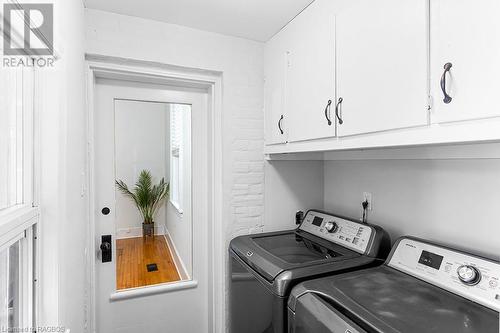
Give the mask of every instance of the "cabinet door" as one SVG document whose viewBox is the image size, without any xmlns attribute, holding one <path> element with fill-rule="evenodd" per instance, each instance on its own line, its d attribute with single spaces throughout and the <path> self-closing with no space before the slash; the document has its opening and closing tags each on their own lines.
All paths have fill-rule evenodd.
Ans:
<svg viewBox="0 0 500 333">
<path fill-rule="evenodd" d="M 350 4 L 340 11 L 337 16 L 337 101 L 342 100 L 339 106 L 339 115 L 342 119 L 342 124 L 338 126 L 337 135 L 343 136 L 419 126 L 428 124 L 428 65 L 428 45 L 427 41 L 428 9 L 427 0 L 352 0 Z"/>
<path fill-rule="evenodd" d="M 486 118 L 500 115 L 500 107 L 498 100 L 500 77 L 500 0 L 431 0 L 431 84 L 433 103 L 432 122 L 436 123 L 472 119 Z M 444 78 L 444 89 L 451 98 L 450 103 L 445 103 L 441 83 L 446 63 L 451 63 L 452 67 Z"/>
<path fill-rule="evenodd" d="M 292 36 L 288 49 L 286 96 L 286 109 L 289 116 L 289 141 L 297 141 L 335 136 L 335 119 L 331 106 L 335 98 L 335 18 L 333 12 L 326 7 L 324 1 L 315 1 L 286 27 L 286 32 Z"/>
<path fill-rule="evenodd" d="M 281 36 L 276 36 L 266 45 L 265 56 L 265 106 L 265 145 L 285 143 L 287 140 L 287 122 L 284 105 L 285 99 L 286 71 L 286 53 Z"/>
<path fill-rule="evenodd" d="M 285 115 L 283 111 L 283 90 L 279 87 L 272 87 L 266 90 L 266 100 L 265 104 L 266 114 L 265 122 L 266 140 L 266 145 L 284 143 L 287 141 L 287 131 Z"/>
</svg>

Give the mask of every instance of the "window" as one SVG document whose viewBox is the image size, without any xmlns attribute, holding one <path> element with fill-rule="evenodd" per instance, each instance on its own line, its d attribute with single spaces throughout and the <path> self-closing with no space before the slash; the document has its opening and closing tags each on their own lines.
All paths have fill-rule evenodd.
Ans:
<svg viewBox="0 0 500 333">
<path fill-rule="evenodd" d="M 189 106 L 177 104 L 170 104 L 170 157 L 170 201 L 177 209 L 182 214 L 182 203 L 183 173 L 184 147 L 183 143 L 184 137 L 184 118 L 186 114 L 186 110 Z"/>
<path fill-rule="evenodd" d="M 31 255 L 33 248 L 33 228 L 31 227 L 18 235 L 12 240 L 0 249 L 0 331 L 13 332 L 22 327 L 33 327 L 33 308 L 28 306 L 33 304 L 33 256 Z"/>
<path fill-rule="evenodd" d="M 34 131 L 35 75 L 34 56 L 22 56 L 24 61 L 31 61 L 31 65 L 14 67 L 0 66 L 0 332 L 31 332 L 36 325 L 35 278 L 35 238 L 39 217 L 39 210 L 35 205 L 35 195 L 34 176 L 35 172 L 34 155 Z M 22 17 L 11 21 L 11 36 L 23 36 L 21 32 L 29 23 Z M 12 42 L 21 47 L 23 42 L 22 38 L 13 38 Z M 0 42 L 0 54 L 3 46 Z"/>
<path fill-rule="evenodd" d="M 0 66 L 0 332 L 7 332 L 25 331 L 34 326 L 35 305 L 34 300 L 34 235 L 39 214 L 37 209 L 33 204 L 34 195 L 33 180 L 34 169 L 33 158 L 34 151 L 33 134 L 34 69 L 30 67 L 18 67 L 12 68 Z"/>
<path fill-rule="evenodd" d="M 23 132 L 24 128 L 23 123 L 23 74 L 22 69 L 2 68 L 0 71 L 0 120 L 0 210 L 14 206 L 22 203 L 23 199 Z"/>
<path fill-rule="evenodd" d="M 20 312 L 19 307 L 20 271 L 19 266 L 19 243 L 18 241 L 1 252 L 0 253 L 0 327 L 12 329 L 12 328 L 19 327 L 20 318 L 19 317 Z"/>
</svg>

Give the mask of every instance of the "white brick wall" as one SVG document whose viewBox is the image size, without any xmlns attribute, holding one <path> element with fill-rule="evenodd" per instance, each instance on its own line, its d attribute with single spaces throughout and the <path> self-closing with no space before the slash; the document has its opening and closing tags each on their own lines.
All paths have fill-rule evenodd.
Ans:
<svg viewBox="0 0 500 333">
<path fill-rule="evenodd" d="M 231 184 L 232 188 L 231 195 L 232 226 L 231 236 L 256 232 L 262 230 L 264 225 L 263 212 L 264 214 L 264 195 L 263 191 L 264 175 L 263 146 L 263 113 L 261 112 L 248 117 L 247 115 L 234 114 L 232 123 L 234 127 L 231 147 L 232 153 L 232 177 Z"/>
</svg>

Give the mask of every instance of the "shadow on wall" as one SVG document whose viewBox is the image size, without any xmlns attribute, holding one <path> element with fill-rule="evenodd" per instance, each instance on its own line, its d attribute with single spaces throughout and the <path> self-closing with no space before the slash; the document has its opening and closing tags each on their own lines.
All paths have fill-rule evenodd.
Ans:
<svg viewBox="0 0 500 333">
<path fill-rule="evenodd" d="M 326 161 L 324 168 L 324 206 L 326 210 L 349 216 L 360 217 L 363 192 L 373 193 L 373 210 L 368 213 L 368 221 L 382 226 L 389 231 L 393 240 L 402 235 L 412 235 L 462 248 L 467 251 L 498 258 L 500 247 L 497 237 L 500 233 L 497 208 L 500 201 L 500 159 L 472 159 L 468 160 L 385 160 L 351 161 Z"/>
<path fill-rule="evenodd" d="M 291 229 L 295 228 L 295 213 L 299 210 L 305 211 L 312 208 L 323 209 L 324 181 L 324 174 L 323 161 L 268 161 L 265 166 L 265 230 L 269 231 Z"/>
</svg>

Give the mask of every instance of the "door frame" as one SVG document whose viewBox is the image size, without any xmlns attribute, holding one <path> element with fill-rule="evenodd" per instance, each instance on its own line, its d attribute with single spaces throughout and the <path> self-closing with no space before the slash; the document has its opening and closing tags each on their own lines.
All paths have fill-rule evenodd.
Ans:
<svg viewBox="0 0 500 333">
<path fill-rule="evenodd" d="M 225 281 L 225 247 L 223 215 L 223 148 L 222 135 L 223 131 L 222 110 L 222 72 L 188 68 L 159 63 L 90 54 L 86 54 L 86 84 L 87 94 L 86 98 L 87 122 L 87 169 L 84 183 L 88 191 L 88 220 L 86 258 L 86 302 L 85 317 L 87 332 L 96 333 L 96 275 L 95 266 L 97 262 L 95 235 L 95 209 L 94 158 L 94 94 L 96 86 L 96 78 L 104 76 L 110 78 L 121 79 L 126 78 L 137 82 L 163 84 L 175 87 L 196 87 L 208 89 L 208 103 L 207 108 L 209 123 L 207 140 L 210 144 L 209 161 L 211 178 L 208 182 L 209 193 L 208 204 L 209 213 L 207 217 L 209 228 L 208 238 L 209 266 L 208 271 L 209 281 L 209 301 L 208 332 L 224 332 L 225 322 L 225 306 L 226 302 L 224 285 L 216 281 Z"/>
</svg>

